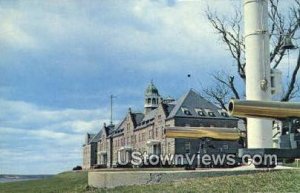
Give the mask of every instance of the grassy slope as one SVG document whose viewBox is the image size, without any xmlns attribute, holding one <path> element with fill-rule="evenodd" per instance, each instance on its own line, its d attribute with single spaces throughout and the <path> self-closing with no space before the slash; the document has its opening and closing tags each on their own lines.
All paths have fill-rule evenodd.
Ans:
<svg viewBox="0 0 300 193">
<path fill-rule="evenodd" d="M 139 192 L 162 192 L 167 193 L 180 192 L 184 193 L 189 192 L 206 192 L 204 193 L 213 192 L 300 192 L 300 188 L 299 184 L 300 180 L 300 170 L 296 171 L 281 171 L 265 172 L 245 175 L 229 176 L 218 177 L 202 178 L 195 179 L 172 183 L 155 185 L 132 186 L 126 187 L 121 187 L 109 190 L 99 190 L 93 192 L 120 192 L 124 193 Z"/>
<path fill-rule="evenodd" d="M 85 189 L 86 191 L 87 183 L 87 172 L 66 172 L 57 175 L 53 177 L 47 179 L 39 180 L 25 181 L 6 183 L 0 183 L 0 193 L 69 193 L 84 192 Z"/>
<path fill-rule="evenodd" d="M 37 193 L 41 192 L 46 193 L 56 193 L 60 192 L 73 193 L 79 192 L 77 193 L 116 192 L 128 193 L 137 192 L 168 192 L 172 193 L 177 192 L 252 192 L 300 192 L 300 188 L 299 184 L 300 180 L 300 170 L 289 170 L 285 171 L 278 171 L 257 173 L 253 174 L 232 176 L 214 177 L 193 179 L 184 181 L 164 184 L 148 185 L 136 186 L 120 187 L 113 189 L 100 189 L 88 190 L 87 185 L 87 172 L 73 173 L 66 173 L 60 174 L 52 178 L 43 180 L 19 182 L 0 184 L 0 193 Z"/>
</svg>

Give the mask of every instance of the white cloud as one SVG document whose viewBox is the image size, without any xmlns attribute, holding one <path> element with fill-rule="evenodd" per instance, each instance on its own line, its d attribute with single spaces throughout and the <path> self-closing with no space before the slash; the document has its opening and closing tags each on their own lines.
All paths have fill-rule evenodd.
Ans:
<svg viewBox="0 0 300 193">
<path fill-rule="evenodd" d="M 33 104 L 28 103 L 20 101 L 12 101 L 8 100 L 0 99 L 0 109 L 5 109 L 5 111 L 0 111 L 0 118 L 1 122 L 0 125 L 5 126 L 19 128 L 26 128 L 30 127 L 43 129 L 44 128 L 50 128 L 54 130 L 66 129 L 71 132 L 75 132 L 80 130 L 92 131 L 101 128 L 103 124 L 103 122 L 108 120 L 109 114 L 109 109 L 66 109 L 58 110 L 39 107 Z"/>
<path fill-rule="evenodd" d="M 24 17 L 24 14 L 20 11 L 12 9 L 1 9 L 1 6 L 0 8 L 0 13 L 1 11 L 0 18 L 1 16 L 0 29 L 1 29 L 0 34 L 0 41 L 3 47 L 4 46 L 9 46 L 14 45 L 14 46 L 22 49 L 35 48 L 37 47 L 37 43 L 35 38 L 23 29 L 18 22 L 19 21 Z"/>
<path fill-rule="evenodd" d="M 0 99 L 0 130 L 0 139 L 1 143 L 0 150 L 0 166 L 1 173 L 31 173 L 25 165 L 29 165 L 36 163 L 38 168 L 37 173 L 43 173 L 44 170 L 51 173 L 59 172 L 67 168 L 69 169 L 77 164 L 81 164 L 81 146 L 84 141 L 84 134 L 87 132 L 97 133 L 102 127 L 103 121 L 107 121 L 107 112 L 103 109 L 72 109 L 52 110 L 21 101 L 13 101 Z M 15 168 L 12 163 L 20 164 L 20 166 Z M 53 163 L 53 168 L 47 168 Z M 70 165 L 61 164 L 59 163 L 65 163 Z"/>
<path fill-rule="evenodd" d="M 3 15 L 7 18 L 3 25 L 11 26 L 13 33 L 21 33 L 15 36 L 23 40 L 17 40 L 20 44 L 24 44 L 25 46 L 36 45 L 42 50 L 49 52 L 62 48 L 67 48 L 69 53 L 83 58 L 96 50 L 89 50 L 85 45 L 92 44 L 101 54 L 105 54 L 110 58 L 117 58 L 125 54 L 130 56 L 134 61 L 125 61 L 119 64 L 125 67 L 133 67 L 132 62 L 134 63 L 134 67 L 148 71 L 147 65 L 164 65 L 164 68 L 149 68 L 163 71 L 167 69 L 179 67 L 183 66 L 182 61 L 176 62 L 178 57 L 190 58 L 193 61 L 199 61 L 199 63 L 192 62 L 183 65 L 205 65 L 202 60 L 206 61 L 215 56 L 221 57 L 225 55 L 224 48 L 219 46 L 217 42 L 217 36 L 213 36 L 213 31 L 205 16 L 204 12 L 208 4 L 214 9 L 222 10 L 224 14 L 230 12 L 232 2 L 216 1 L 212 1 L 208 3 L 205 1 L 190 1 L 186 2 L 179 1 L 173 6 L 168 6 L 167 1 L 148 1 L 129 1 L 101 2 L 88 1 L 88 3 L 82 3 L 75 1 L 65 1 L 56 5 L 52 1 L 36 2 L 22 2 L 17 6 L 10 9 L 1 9 Z M 65 70 L 64 66 L 71 64 L 65 63 L 60 63 L 58 60 L 57 67 Z M 13 40 L 9 34 L 3 34 L 3 40 Z M 11 47 L 20 47 L 20 45 L 10 41 Z M 94 63 L 90 63 L 89 65 L 90 69 Z M 31 9 L 28 13 L 29 6 Z"/>
</svg>

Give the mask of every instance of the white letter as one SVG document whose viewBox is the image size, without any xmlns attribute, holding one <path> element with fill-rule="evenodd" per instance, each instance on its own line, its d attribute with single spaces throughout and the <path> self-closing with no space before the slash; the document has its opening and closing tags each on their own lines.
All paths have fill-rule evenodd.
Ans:
<svg viewBox="0 0 300 193">
<path fill-rule="evenodd" d="M 206 154 L 205 153 L 202 157 L 202 163 L 205 165 L 209 165 L 211 163 L 211 159 L 210 155 Z"/>
<path fill-rule="evenodd" d="M 131 156 L 132 156 L 131 164 L 134 165 L 138 166 L 142 164 L 142 157 L 141 159 L 142 153 L 141 152 L 135 151 L 133 151 Z"/>
</svg>

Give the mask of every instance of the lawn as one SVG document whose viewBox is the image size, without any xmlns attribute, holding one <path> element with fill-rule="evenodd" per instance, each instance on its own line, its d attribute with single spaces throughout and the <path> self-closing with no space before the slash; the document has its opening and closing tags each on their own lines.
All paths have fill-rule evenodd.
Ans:
<svg viewBox="0 0 300 193">
<path fill-rule="evenodd" d="M 39 180 L 24 181 L 16 182 L 4 183 L 0 183 L 0 193 L 75 193 L 80 192 L 78 193 L 85 192 L 86 189 L 87 191 L 87 172 L 64 172 L 53 177 L 45 179 Z"/>
<path fill-rule="evenodd" d="M 118 193 L 147 192 L 152 193 L 160 192 L 165 193 L 184 192 L 203 192 L 207 193 L 212 192 L 300 192 L 300 188 L 299 184 L 300 180 L 300 170 L 282 170 L 280 171 L 268 171 L 250 174 L 246 174 L 233 176 L 211 177 L 207 177 L 180 181 L 171 183 L 148 185 L 134 186 L 120 187 L 112 189 L 96 189 L 87 186 L 87 172 L 80 172 L 72 173 L 74 172 L 63 173 L 51 178 L 43 180 L 29 181 L 0 184 L 0 193 L 51 193 L 94 193 L 110 193 L 114 192 Z"/>
</svg>

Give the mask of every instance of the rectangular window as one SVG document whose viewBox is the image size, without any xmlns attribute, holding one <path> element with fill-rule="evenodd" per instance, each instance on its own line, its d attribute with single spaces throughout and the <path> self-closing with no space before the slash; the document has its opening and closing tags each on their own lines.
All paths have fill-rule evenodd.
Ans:
<svg viewBox="0 0 300 193">
<path fill-rule="evenodd" d="M 126 127 L 127 133 L 130 129 L 130 124 L 128 123 Z"/>
<path fill-rule="evenodd" d="M 205 110 L 208 115 L 208 116 L 212 117 L 216 117 L 215 113 L 210 109 L 205 109 Z"/>
<path fill-rule="evenodd" d="M 183 108 L 181 108 L 182 112 L 186 115 L 190 115 L 188 116 L 192 115 L 192 114 L 188 108 L 181 107 Z"/>
<path fill-rule="evenodd" d="M 195 111 L 197 114 L 197 115 L 201 116 L 205 116 L 205 114 L 203 110 L 199 108 L 196 108 Z"/>
<path fill-rule="evenodd" d="M 215 112 L 208 112 L 208 115 L 212 117 L 216 117 L 217 116 L 213 113 Z"/>
<path fill-rule="evenodd" d="M 229 117 L 229 116 L 225 110 L 221 109 L 218 110 L 218 111 L 221 116 L 225 117 Z"/>
<path fill-rule="evenodd" d="M 190 153 L 191 146 L 190 142 L 186 142 L 185 145 L 185 153 Z"/>
</svg>

